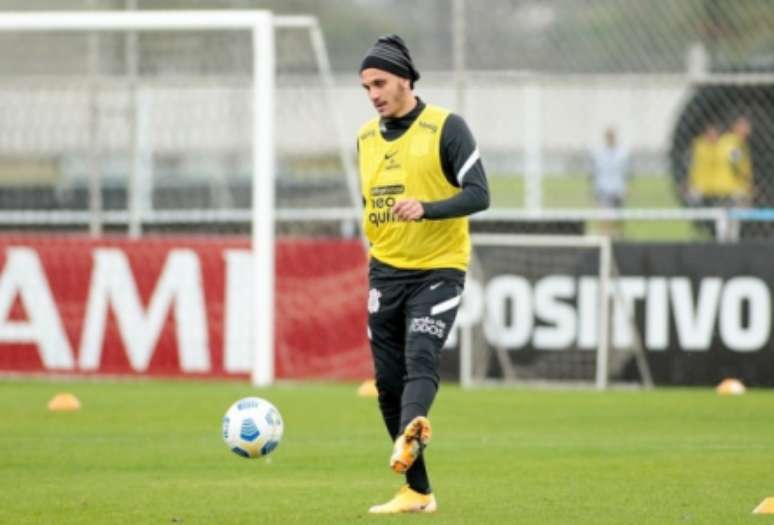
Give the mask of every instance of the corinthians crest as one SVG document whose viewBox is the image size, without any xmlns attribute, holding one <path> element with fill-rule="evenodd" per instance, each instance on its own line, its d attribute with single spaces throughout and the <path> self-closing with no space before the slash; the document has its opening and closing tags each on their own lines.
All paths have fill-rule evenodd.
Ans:
<svg viewBox="0 0 774 525">
<path fill-rule="evenodd" d="M 368 313 L 375 313 L 379 311 L 380 305 L 380 301 L 381 293 L 378 289 L 372 288 L 369 290 L 368 305 Z"/>
</svg>

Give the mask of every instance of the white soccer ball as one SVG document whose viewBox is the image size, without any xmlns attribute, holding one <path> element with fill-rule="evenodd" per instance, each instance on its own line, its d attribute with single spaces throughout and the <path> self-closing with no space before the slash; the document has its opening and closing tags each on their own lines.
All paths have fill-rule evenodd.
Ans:
<svg viewBox="0 0 774 525">
<path fill-rule="evenodd" d="M 256 397 L 247 397 L 237 401 L 229 408 L 224 416 L 222 424 L 223 439 L 229 448 L 235 453 L 246 458 L 257 458 L 267 455 L 277 447 L 283 435 L 284 427 L 282 417 L 274 405 L 264 399 Z"/>
</svg>

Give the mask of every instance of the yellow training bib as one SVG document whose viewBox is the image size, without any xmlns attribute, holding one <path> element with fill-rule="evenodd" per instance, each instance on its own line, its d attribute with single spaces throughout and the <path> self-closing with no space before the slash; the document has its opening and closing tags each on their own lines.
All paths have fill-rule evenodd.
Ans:
<svg viewBox="0 0 774 525">
<path fill-rule="evenodd" d="M 411 269 L 455 268 L 463 271 L 467 269 L 470 251 L 468 217 L 438 220 L 399 221 L 390 210 L 397 201 L 411 198 L 426 202 L 441 200 L 454 196 L 462 190 L 449 183 L 443 172 L 440 156 L 441 129 L 450 112 L 434 106 L 426 106 L 408 130 L 395 141 L 386 141 L 380 133 L 378 118 L 370 121 L 361 128 L 358 137 L 358 148 L 360 179 L 365 204 L 363 227 L 371 246 L 370 254 L 380 261 L 398 268 Z"/>
</svg>

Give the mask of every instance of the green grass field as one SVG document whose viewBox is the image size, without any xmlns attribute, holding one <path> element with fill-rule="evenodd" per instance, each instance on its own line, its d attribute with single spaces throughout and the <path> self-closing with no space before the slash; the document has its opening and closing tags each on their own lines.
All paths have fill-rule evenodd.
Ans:
<svg viewBox="0 0 774 525">
<path fill-rule="evenodd" d="M 750 514 L 763 497 L 774 496 L 774 421 L 770 416 L 774 391 L 756 391 L 737 398 L 721 398 L 709 389 L 595 392 L 591 391 L 480 390 L 468 392 L 444 384 L 433 411 L 434 437 L 427 456 L 439 510 L 434 516 L 368 516 L 367 507 L 390 497 L 401 481 L 386 466 L 390 447 L 373 399 L 356 398 L 354 385 L 305 384 L 256 391 L 244 383 L 151 381 L 54 383 L 41 381 L 6 380 L 0 383 L 0 524 L 280 524 L 291 523 L 328 524 L 402 522 L 457 524 L 729 524 L 774 522 L 774 518 Z M 282 445 L 267 459 L 245 460 L 230 452 L 220 438 L 220 419 L 231 402 L 247 394 L 270 398 L 283 412 L 286 428 Z M 46 401 L 59 391 L 71 391 L 81 398 L 83 409 L 76 413 L 49 413 Z"/>
<path fill-rule="evenodd" d="M 596 209 L 588 177 L 581 174 L 546 177 L 543 182 L 543 206 L 547 209 Z M 626 208 L 671 209 L 684 207 L 676 198 L 673 179 L 665 175 L 639 175 L 630 180 L 628 196 L 625 204 Z M 690 221 L 628 221 L 624 224 L 622 237 L 627 240 L 648 241 L 692 241 L 709 239 L 707 232 L 698 228 Z M 493 208 L 522 208 L 524 204 L 524 189 L 523 178 L 499 173 L 488 174 Z M 590 223 L 586 227 L 591 233 L 598 230 L 598 224 Z"/>
<path fill-rule="evenodd" d="M 555 175 L 547 177 L 543 180 L 543 207 L 550 209 L 561 208 L 594 209 L 595 205 L 589 178 L 580 173 L 573 175 Z M 630 180 L 628 196 L 626 206 L 632 208 L 674 208 L 682 206 L 676 199 L 673 180 L 665 175 L 638 175 Z M 522 207 L 524 198 L 524 181 L 523 177 L 499 173 L 488 174 L 493 207 Z"/>
</svg>

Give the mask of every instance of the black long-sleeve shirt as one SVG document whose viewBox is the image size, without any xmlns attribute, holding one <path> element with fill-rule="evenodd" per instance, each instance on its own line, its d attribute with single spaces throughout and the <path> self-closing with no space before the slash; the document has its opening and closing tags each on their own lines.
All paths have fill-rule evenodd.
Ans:
<svg viewBox="0 0 774 525">
<path fill-rule="evenodd" d="M 429 220 L 444 219 L 465 216 L 488 208 L 490 202 L 488 185 L 483 165 L 481 161 L 478 148 L 470 130 L 463 118 L 453 113 L 447 117 L 441 132 L 440 155 L 443 172 L 449 183 L 456 187 L 461 187 L 462 191 L 453 197 L 441 201 L 423 202 L 424 218 Z M 400 118 L 383 118 L 380 122 L 380 130 L 384 140 L 391 141 L 398 139 L 413 123 L 425 107 L 425 103 L 417 97 L 417 104 L 413 110 Z"/>
</svg>

